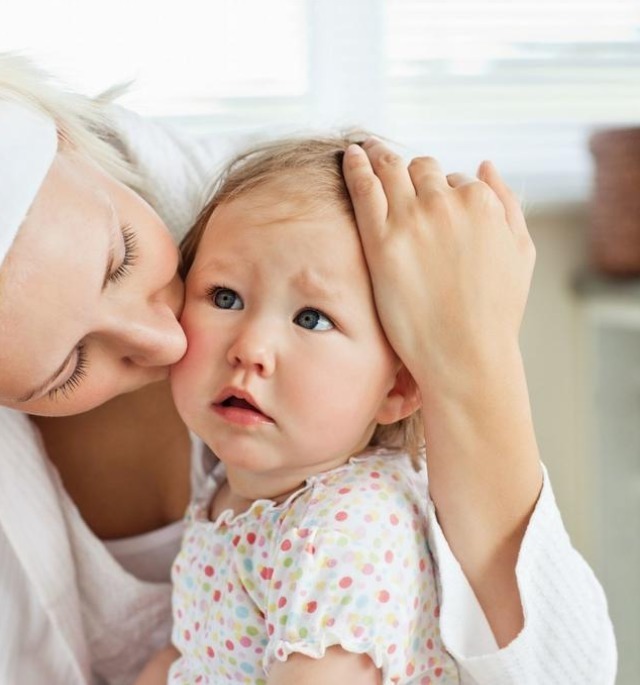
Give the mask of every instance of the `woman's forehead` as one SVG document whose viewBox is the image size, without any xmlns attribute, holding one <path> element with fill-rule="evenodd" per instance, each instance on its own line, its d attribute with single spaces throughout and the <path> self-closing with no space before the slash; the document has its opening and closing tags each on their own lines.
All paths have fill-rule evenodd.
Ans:
<svg viewBox="0 0 640 685">
<path fill-rule="evenodd" d="M 93 178 L 85 174 L 89 171 L 80 164 L 58 155 L 32 205 L 2 266 L 2 280 L 9 291 L 22 287 L 32 292 L 39 276 L 49 276 L 48 280 L 58 283 L 73 279 L 78 287 L 91 285 L 77 280 L 81 276 L 87 276 L 91 282 L 100 276 L 100 266 L 106 263 L 113 230 L 117 226 L 113 207 L 106 189 L 101 186 L 99 177 Z"/>
<path fill-rule="evenodd" d="M 3 370 L 3 378 L 0 382 L 0 397 L 10 394 L 14 399 L 25 395 L 32 385 L 40 383 L 54 372 L 77 344 L 89 326 L 100 291 L 108 258 L 112 232 L 109 204 L 100 188 L 79 181 L 77 171 L 56 160 L 33 204 L 0 271 L 0 366 Z"/>
</svg>

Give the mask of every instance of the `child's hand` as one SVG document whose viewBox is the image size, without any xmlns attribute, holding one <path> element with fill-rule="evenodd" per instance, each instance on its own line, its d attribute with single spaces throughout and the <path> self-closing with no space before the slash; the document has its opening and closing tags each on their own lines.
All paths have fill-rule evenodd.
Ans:
<svg viewBox="0 0 640 685">
<path fill-rule="evenodd" d="M 388 338 L 423 390 L 439 393 L 456 380 L 453 374 L 463 374 L 502 355 L 505 346 L 516 346 L 535 261 L 535 253 L 518 200 L 505 185 L 491 163 L 482 163 L 476 180 L 457 174 L 445 176 L 435 159 L 427 157 L 415 158 L 408 167 L 380 141 L 373 139 L 365 143 L 366 154 L 355 146 L 356 153 L 345 156 L 345 176 L 352 197 L 365 254 L 371 273 L 377 307 Z M 432 397 L 422 397 L 427 407 Z"/>
<path fill-rule="evenodd" d="M 169 670 L 173 662 L 181 656 L 176 648 L 171 645 L 168 645 L 153 656 L 139 675 L 133 685 L 166 685 L 168 678 Z"/>
</svg>

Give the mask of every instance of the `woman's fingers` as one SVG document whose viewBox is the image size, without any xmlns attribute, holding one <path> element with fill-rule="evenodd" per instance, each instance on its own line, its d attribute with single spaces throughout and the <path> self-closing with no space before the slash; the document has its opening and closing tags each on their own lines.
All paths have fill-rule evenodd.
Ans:
<svg viewBox="0 0 640 685">
<path fill-rule="evenodd" d="M 517 339 L 533 265 L 532 252 L 527 247 L 530 241 L 517 199 L 503 183 L 494 167 L 488 163 L 482 164 L 477 180 L 461 174 L 444 175 L 436 159 L 421 156 L 404 168 L 380 141 L 369 141 L 361 148 L 350 148 L 344 159 L 345 178 L 353 201 L 359 231 L 371 276 L 378 313 L 391 344 L 415 378 L 429 384 L 421 389 L 424 395 L 448 381 L 450 369 L 458 364 L 464 366 L 491 348 L 493 338 Z M 453 359 L 455 364 L 443 364 L 442 359 Z M 515 240 L 521 230 L 523 239 Z"/>
<path fill-rule="evenodd" d="M 375 174 L 369 158 L 363 149 L 359 145 L 353 144 L 346 149 L 343 162 L 343 171 L 346 183 L 353 205 L 357 224 L 365 249 L 372 238 L 380 238 L 385 233 L 388 211 L 388 201 L 380 180 Z"/>
<path fill-rule="evenodd" d="M 381 141 L 375 138 L 370 138 L 362 145 L 369 159 L 373 170 L 381 182 L 388 204 L 388 216 L 392 219 L 403 213 L 405 209 L 416 198 L 416 192 L 406 164 L 402 158 Z"/>
<path fill-rule="evenodd" d="M 444 174 L 437 160 L 432 157 L 425 156 L 412 159 L 409 165 L 408 170 L 415 190 L 418 195 L 425 195 L 432 191 L 436 191 L 446 189 L 448 185 L 447 179 Z"/>
<path fill-rule="evenodd" d="M 455 188 L 472 183 L 479 181 L 465 174 L 459 173 L 451 173 L 446 176 L 447 182 L 450 187 Z"/>
<path fill-rule="evenodd" d="M 480 165 L 478 171 L 478 178 L 489 186 L 497 196 L 504 207 L 507 221 L 512 231 L 519 235 L 528 235 L 528 230 L 519 199 L 516 196 L 504 182 L 492 162 L 484 160 Z"/>
</svg>

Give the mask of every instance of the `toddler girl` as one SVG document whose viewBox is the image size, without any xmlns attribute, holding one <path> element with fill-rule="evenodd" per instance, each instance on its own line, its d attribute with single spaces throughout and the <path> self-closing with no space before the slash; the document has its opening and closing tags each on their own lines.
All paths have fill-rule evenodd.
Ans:
<svg viewBox="0 0 640 685">
<path fill-rule="evenodd" d="M 342 155 L 350 140 L 338 138 L 278 142 L 248 153 L 232 163 L 183 246 L 187 296 L 182 321 L 188 340 L 188 352 L 172 373 L 172 389 L 181 416 L 221 461 L 211 476 L 209 494 L 191 507 L 182 549 L 174 564 L 174 643 L 181 655 L 170 669 L 169 683 L 245 682 L 254 684 L 327 681 L 363 683 L 458 683 L 456 666 L 442 647 L 438 629 L 438 601 L 426 526 L 426 472 L 419 451 L 419 394 L 412 379 L 387 342 L 376 313 L 368 274 L 341 169 Z"/>
</svg>

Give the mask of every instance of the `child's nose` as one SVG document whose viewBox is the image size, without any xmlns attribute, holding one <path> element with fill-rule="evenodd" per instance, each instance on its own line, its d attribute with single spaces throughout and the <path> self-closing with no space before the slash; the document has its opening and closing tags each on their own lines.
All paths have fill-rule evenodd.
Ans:
<svg viewBox="0 0 640 685">
<path fill-rule="evenodd" d="M 251 370 L 263 377 L 268 377 L 275 371 L 275 356 L 273 345 L 269 344 L 266 336 L 256 331 L 247 331 L 238 336 L 228 350 L 227 358 L 230 365 L 234 367 L 239 367 Z"/>
</svg>

